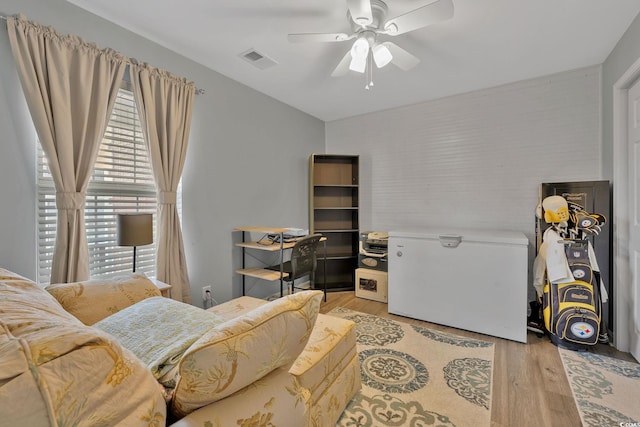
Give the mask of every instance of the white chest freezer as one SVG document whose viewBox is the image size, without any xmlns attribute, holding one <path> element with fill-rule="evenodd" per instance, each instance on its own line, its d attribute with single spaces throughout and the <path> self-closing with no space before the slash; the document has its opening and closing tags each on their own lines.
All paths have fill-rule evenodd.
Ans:
<svg viewBox="0 0 640 427">
<path fill-rule="evenodd" d="M 526 343 L 527 299 L 528 240 L 524 234 L 519 232 L 476 230 L 435 230 L 424 230 L 389 232 L 388 291 L 388 309 L 390 313 Z"/>
</svg>

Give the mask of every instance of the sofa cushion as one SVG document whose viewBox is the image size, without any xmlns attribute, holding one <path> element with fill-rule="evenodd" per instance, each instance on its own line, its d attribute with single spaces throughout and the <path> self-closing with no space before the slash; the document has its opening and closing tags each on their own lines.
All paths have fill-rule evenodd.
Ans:
<svg viewBox="0 0 640 427">
<path fill-rule="evenodd" d="M 212 329 L 192 345 L 185 353 L 179 365 L 179 378 L 172 403 L 174 412 L 180 416 L 187 414 L 201 407 L 226 397 L 261 378 L 275 369 L 292 363 L 306 345 L 318 315 L 320 303 L 323 293 L 319 291 L 302 291 L 273 301 L 239 317 L 228 321 Z"/>
<path fill-rule="evenodd" d="M 0 411 L 2 417 L 0 424 L 37 426 L 44 425 L 148 425 L 154 422 L 164 426 L 166 414 L 166 406 L 158 385 L 151 374 L 134 355 L 122 347 L 108 334 L 87 326 L 65 311 L 53 297 L 30 280 L 0 269 L 0 364 L 3 368 L 0 377 Z"/>
<path fill-rule="evenodd" d="M 185 351 L 208 330 L 225 321 L 215 314 L 188 304 L 162 297 L 152 297 L 139 302 L 99 321 L 93 326 L 110 334 L 116 338 L 120 344 L 134 353 L 150 370 L 155 378 L 159 379 L 169 371 L 177 364 Z M 171 387 L 175 384 L 164 384 Z"/>
<path fill-rule="evenodd" d="M 80 282 L 50 285 L 45 289 L 56 298 L 68 313 L 72 314 L 87 325 L 91 325 L 104 318 L 149 297 L 162 295 L 154 283 L 143 274 L 134 273 L 117 277 L 89 280 Z"/>
<path fill-rule="evenodd" d="M 29 426 L 48 425 L 49 415 L 44 399 L 37 395 L 38 385 L 34 377 L 30 372 L 27 356 L 28 348 L 24 347 L 24 342 L 10 335 L 4 328 L 0 326 L 0 413 L 2 417 L 0 425 L 22 425 Z M 16 402 L 29 402 L 28 405 L 20 405 Z"/>
<path fill-rule="evenodd" d="M 170 427 L 225 427 L 229 426 L 260 427 L 311 427 L 332 426 L 336 424 L 315 424 L 311 422 L 310 415 L 311 409 L 305 391 L 300 388 L 293 377 L 288 374 L 286 367 L 281 367 L 273 371 L 251 385 L 220 401 L 214 402 L 196 410 L 174 423 Z"/>
<path fill-rule="evenodd" d="M 267 300 L 246 296 L 241 296 L 230 301 L 211 307 L 206 311 L 214 313 L 222 318 L 226 321 L 243 315 L 263 305 L 268 304 Z"/>
</svg>

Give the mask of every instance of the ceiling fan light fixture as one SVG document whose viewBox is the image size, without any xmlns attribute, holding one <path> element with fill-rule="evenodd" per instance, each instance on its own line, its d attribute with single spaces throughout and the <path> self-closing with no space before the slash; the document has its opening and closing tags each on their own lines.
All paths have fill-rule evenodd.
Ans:
<svg viewBox="0 0 640 427">
<path fill-rule="evenodd" d="M 349 67 L 350 70 L 360 73 L 364 73 L 366 69 L 367 56 L 366 58 L 366 56 L 362 58 L 356 57 L 352 57 Z"/>
<path fill-rule="evenodd" d="M 382 44 L 378 44 L 372 49 L 373 57 L 377 67 L 381 68 L 389 64 L 393 58 L 392 54 L 388 48 Z"/>
<path fill-rule="evenodd" d="M 352 58 L 356 59 L 356 58 L 365 60 L 369 52 L 369 44 L 366 38 L 360 36 L 354 43 L 351 49 L 351 54 Z"/>
<path fill-rule="evenodd" d="M 346 15 L 351 29 L 351 33 L 310 33 L 288 34 L 289 42 L 340 42 L 355 39 L 349 51 L 345 52 L 341 60 L 330 75 L 334 77 L 344 76 L 351 70 L 365 75 L 367 80 L 366 89 L 373 87 L 374 61 L 377 68 L 382 68 L 391 62 L 403 71 L 408 71 L 418 64 L 421 60 L 389 40 L 378 44 L 379 36 L 396 36 L 420 29 L 451 18 L 454 11 L 453 0 L 429 0 L 428 4 L 392 18 L 388 19 L 388 8 L 384 0 L 345 0 L 348 7 Z"/>
</svg>

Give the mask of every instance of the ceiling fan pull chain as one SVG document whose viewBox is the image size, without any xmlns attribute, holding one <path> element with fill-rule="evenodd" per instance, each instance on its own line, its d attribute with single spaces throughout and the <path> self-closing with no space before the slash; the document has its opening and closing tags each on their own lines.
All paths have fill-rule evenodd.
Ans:
<svg viewBox="0 0 640 427">
<path fill-rule="evenodd" d="M 366 82 L 365 89 L 368 90 L 370 89 L 370 83 L 369 85 L 370 80 L 369 75 L 371 71 L 371 66 L 370 68 L 369 62 L 370 52 L 367 58 L 367 64 L 364 75 L 365 77 Z"/>
<path fill-rule="evenodd" d="M 369 82 L 368 86 L 371 87 L 375 86 L 374 85 L 373 80 L 373 56 L 371 51 L 370 51 L 368 60 L 369 64 L 368 63 L 369 77 Z"/>
<path fill-rule="evenodd" d="M 370 68 L 368 64 L 368 56 L 367 59 L 367 66 L 365 70 L 364 77 L 365 75 L 365 89 L 368 90 L 370 89 L 369 84 L 369 76 Z"/>
</svg>

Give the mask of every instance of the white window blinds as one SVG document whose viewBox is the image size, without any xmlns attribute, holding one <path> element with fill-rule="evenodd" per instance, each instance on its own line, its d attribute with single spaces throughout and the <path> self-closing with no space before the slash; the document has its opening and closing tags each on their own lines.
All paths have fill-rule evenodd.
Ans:
<svg viewBox="0 0 640 427">
<path fill-rule="evenodd" d="M 121 88 L 100 148 L 96 163 L 87 191 L 85 210 L 85 218 L 89 252 L 91 278 L 132 272 L 133 248 L 116 246 L 116 214 L 140 212 L 153 213 L 155 234 L 156 208 L 156 190 L 132 91 Z M 49 283 L 55 239 L 56 223 L 55 190 L 43 151 L 38 143 L 38 201 L 39 283 Z M 154 276 L 155 260 L 155 244 L 137 247 L 136 272 L 143 272 L 150 276 Z"/>
</svg>

